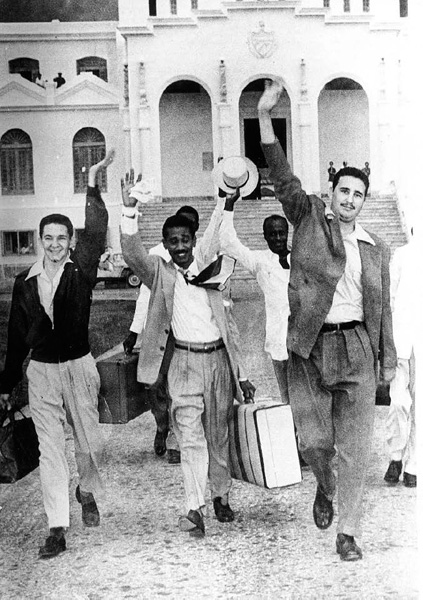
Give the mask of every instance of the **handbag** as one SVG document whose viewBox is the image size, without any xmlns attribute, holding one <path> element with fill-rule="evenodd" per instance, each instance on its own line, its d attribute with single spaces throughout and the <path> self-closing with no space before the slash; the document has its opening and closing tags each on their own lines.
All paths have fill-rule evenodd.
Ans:
<svg viewBox="0 0 423 600">
<path fill-rule="evenodd" d="M 32 418 L 26 417 L 21 413 L 23 417 L 16 420 L 14 410 L 4 413 L 0 420 L 0 483 L 13 483 L 24 477 L 39 466 L 39 443 L 34 424 Z M 10 422 L 4 424 L 8 417 Z"/>
</svg>

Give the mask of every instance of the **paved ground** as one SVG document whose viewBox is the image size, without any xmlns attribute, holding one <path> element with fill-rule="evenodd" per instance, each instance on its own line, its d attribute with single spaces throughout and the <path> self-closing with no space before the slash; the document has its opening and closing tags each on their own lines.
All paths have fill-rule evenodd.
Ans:
<svg viewBox="0 0 423 600">
<path fill-rule="evenodd" d="M 384 425 L 388 407 L 377 407 L 372 465 L 367 479 L 362 561 L 348 564 L 340 561 L 334 548 L 336 520 L 331 529 L 322 532 L 314 526 L 311 511 L 315 490 L 314 479 L 310 471 L 303 471 L 303 482 L 290 488 L 267 490 L 235 481 L 230 501 L 237 514 L 234 524 L 222 524 L 217 521 L 210 506 L 206 521 L 207 537 L 203 540 L 195 540 L 177 530 L 177 518 L 183 511 L 183 491 L 180 469 L 155 456 L 152 449 L 154 423 L 150 412 L 125 425 L 103 425 L 106 446 L 104 470 L 107 490 L 99 502 L 103 523 L 96 529 L 83 528 L 79 506 L 73 496 L 76 480 L 72 438 L 68 436 L 67 448 L 71 467 L 71 527 L 67 537 L 68 551 L 50 561 L 38 561 L 37 551 L 46 534 L 46 523 L 42 506 L 38 469 L 16 485 L 0 485 L 0 599 L 102 600 L 127 598 L 150 599 L 165 597 L 177 600 L 246 598 L 251 599 L 418 599 L 417 584 L 418 569 L 416 512 L 416 490 L 406 488 L 401 484 L 393 488 L 385 485 L 383 475 L 387 467 L 384 443 Z M 235 313 L 241 325 L 246 358 L 260 397 L 276 395 L 276 386 L 269 361 L 253 342 L 263 341 L 261 303 L 236 302 Z"/>
</svg>

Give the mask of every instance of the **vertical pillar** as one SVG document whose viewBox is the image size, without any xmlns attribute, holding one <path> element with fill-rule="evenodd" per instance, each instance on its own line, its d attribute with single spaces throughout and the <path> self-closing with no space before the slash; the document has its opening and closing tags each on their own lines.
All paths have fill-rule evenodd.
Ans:
<svg viewBox="0 0 423 600">
<path fill-rule="evenodd" d="M 232 105 L 228 101 L 226 74 L 226 67 L 224 59 L 222 58 L 219 65 L 219 92 L 218 115 L 219 138 L 220 146 L 216 157 L 215 158 L 217 161 L 218 156 L 228 156 L 237 153 L 237 151 L 234 147 L 233 138 Z"/>
<path fill-rule="evenodd" d="M 140 170 L 143 176 L 143 180 L 147 183 L 151 192 L 156 198 L 161 196 L 161 190 L 159 189 L 160 173 L 160 164 L 154 165 L 152 141 L 151 108 L 148 99 L 146 81 L 146 71 L 145 64 L 143 61 L 139 63 L 139 102 L 138 119 L 139 139 L 140 161 Z"/>
<path fill-rule="evenodd" d="M 302 183 L 303 188 L 310 193 L 312 189 L 311 167 L 313 163 L 311 153 L 312 138 L 311 135 L 311 107 L 308 96 L 308 92 L 306 72 L 306 62 L 301 58 L 300 69 L 300 100 L 298 104 L 298 115 L 300 155 L 300 165 L 295 165 L 295 170 L 298 174 Z"/>
<path fill-rule="evenodd" d="M 147 96 L 145 73 L 145 63 L 140 61 L 139 66 L 139 118 L 138 123 L 139 131 L 140 153 L 140 165 L 143 177 L 147 177 L 149 175 L 150 167 L 150 132 L 151 128 L 150 121 L 150 109 Z"/>
<path fill-rule="evenodd" d="M 392 144 L 391 119 L 386 89 L 386 66 L 384 58 L 382 57 L 379 68 L 379 91 L 378 114 L 378 154 L 379 158 L 378 165 L 378 178 L 379 182 L 378 189 L 382 195 L 390 195 L 395 193 L 395 166 L 392 159 Z"/>
<path fill-rule="evenodd" d="M 129 80 L 128 65 L 126 61 L 123 66 L 124 87 L 123 96 L 122 119 L 123 123 L 124 139 L 125 163 L 125 170 L 129 170 L 132 165 L 131 145 L 130 130 L 129 100 Z"/>
</svg>

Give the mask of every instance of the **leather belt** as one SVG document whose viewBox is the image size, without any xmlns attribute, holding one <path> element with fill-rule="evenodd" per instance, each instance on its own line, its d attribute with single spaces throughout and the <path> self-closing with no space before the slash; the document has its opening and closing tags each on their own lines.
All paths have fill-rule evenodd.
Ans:
<svg viewBox="0 0 423 600">
<path fill-rule="evenodd" d="M 355 328 L 356 326 L 361 324 L 361 322 L 359 321 L 348 321 L 350 322 L 346 322 L 337 324 L 325 323 L 322 327 L 320 331 L 321 333 L 337 331 L 351 329 Z"/>
<path fill-rule="evenodd" d="M 175 348 L 195 353 L 204 353 L 208 354 L 223 348 L 225 347 L 222 338 L 213 342 L 205 343 L 196 343 L 175 341 Z"/>
</svg>

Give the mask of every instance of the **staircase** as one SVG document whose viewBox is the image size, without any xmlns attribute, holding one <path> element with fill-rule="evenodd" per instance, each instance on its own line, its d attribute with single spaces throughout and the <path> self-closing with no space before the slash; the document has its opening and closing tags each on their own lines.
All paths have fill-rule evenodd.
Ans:
<svg viewBox="0 0 423 600">
<path fill-rule="evenodd" d="M 368 197 L 365 202 L 359 218 L 360 224 L 371 233 L 375 233 L 390 246 L 392 252 L 407 241 L 396 202 L 396 197 Z M 165 219 L 175 213 L 180 206 L 188 204 L 196 208 L 200 216 L 200 227 L 197 235 L 201 236 L 209 220 L 215 206 L 215 200 L 211 198 L 182 198 L 180 199 L 148 204 L 142 206 L 143 217 L 140 223 L 143 233 L 145 244 L 148 249 L 160 242 L 162 238 L 161 231 Z M 262 224 L 265 218 L 272 214 L 283 214 L 282 205 L 275 199 L 270 197 L 259 200 L 239 200 L 236 205 L 234 221 L 236 230 L 241 241 L 252 250 L 259 250 L 266 249 L 267 245 L 263 237 Z M 234 282 L 247 281 L 251 285 L 253 277 L 238 264 L 233 277 Z M 292 237 L 292 227 L 290 226 L 289 244 Z"/>
</svg>

